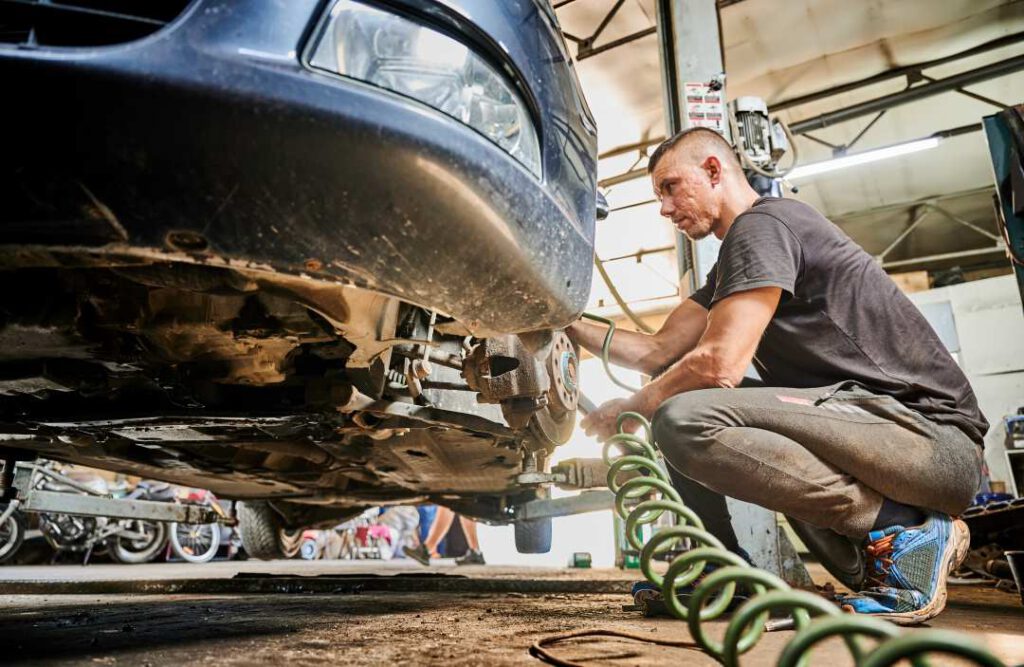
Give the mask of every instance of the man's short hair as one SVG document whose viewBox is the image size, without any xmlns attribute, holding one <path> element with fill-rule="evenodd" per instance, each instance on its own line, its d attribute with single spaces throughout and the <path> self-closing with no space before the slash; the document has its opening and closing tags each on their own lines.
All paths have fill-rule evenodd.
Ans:
<svg viewBox="0 0 1024 667">
<path fill-rule="evenodd" d="M 718 132 L 710 128 L 702 127 L 692 127 L 681 131 L 670 137 L 661 143 L 650 156 L 647 167 L 648 174 L 652 174 L 658 162 L 670 151 L 684 141 L 698 143 L 698 147 L 704 149 L 709 153 L 713 153 L 721 159 L 723 158 L 737 169 L 741 168 L 732 145 Z"/>
</svg>

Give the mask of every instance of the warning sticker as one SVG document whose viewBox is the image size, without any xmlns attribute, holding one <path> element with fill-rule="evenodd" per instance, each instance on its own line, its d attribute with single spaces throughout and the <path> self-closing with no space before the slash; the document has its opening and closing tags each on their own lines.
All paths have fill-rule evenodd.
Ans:
<svg viewBox="0 0 1024 667">
<path fill-rule="evenodd" d="M 725 120 L 722 90 L 711 90 L 711 84 L 700 82 L 689 82 L 684 85 L 685 109 L 688 127 L 707 127 L 725 134 Z"/>
</svg>

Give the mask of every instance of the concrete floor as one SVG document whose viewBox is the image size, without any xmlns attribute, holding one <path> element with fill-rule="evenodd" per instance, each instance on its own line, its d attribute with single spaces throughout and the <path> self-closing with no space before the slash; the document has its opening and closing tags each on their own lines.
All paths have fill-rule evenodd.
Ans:
<svg viewBox="0 0 1024 667">
<path fill-rule="evenodd" d="M 688 640 L 685 624 L 671 619 L 643 619 L 638 613 L 621 610 L 630 598 L 621 592 L 634 574 L 611 570 L 560 570 L 529 568 L 481 567 L 455 568 L 450 561 L 438 564 L 432 577 L 424 577 L 425 569 L 396 563 L 362 562 L 248 562 L 201 565 L 163 564 L 140 566 L 109 565 L 0 568 L 0 662 L 18 664 L 242 665 L 295 663 L 494 665 L 540 665 L 528 652 L 529 645 L 547 635 L 592 628 L 610 628 L 668 640 Z M 931 626 L 965 631 L 985 643 L 1010 666 L 1024 661 L 1024 610 L 1015 596 L 990 589 L 953 587 L 949 608 Z M 715 661 L 696 651 L 614 640 L 600 640 L 559 647 L 559 656 L 591 665 L 715 665 Z M 389 580 L 393 590 L 367 590 L 358 586 L 336 587 L 333 593 L 242 593 L 250 579 L 231 579 L 238 572 L 265 572 L 281 575 L 329 575 L 325 581 L 377 581 L 371 575 L 416 574 Z M 769 633 L 744 660 L 744 665 L 771 665 L 792 632 Z M 823 645 L 812 662 L 833 667 L 851 664 L 843 646 L 837 642 Z M 140 594 L 127 592 L 144 581 L 149 590 L 167 590 L 180 581 L 192 581 L 187 593 Z M 67 582 L 89 582 L 93 591 L 115 590 L 119 593 L 75 594 Z M 11 595 L 14 590 L 34 590 L 34 595 Z M 490 587 L 489 592 L 472 592 L 476 584 Z M 424 586 L 434 590 L 405 591 Z M 230 592 L 205 593 L 204 588 Z"/>
</svg>

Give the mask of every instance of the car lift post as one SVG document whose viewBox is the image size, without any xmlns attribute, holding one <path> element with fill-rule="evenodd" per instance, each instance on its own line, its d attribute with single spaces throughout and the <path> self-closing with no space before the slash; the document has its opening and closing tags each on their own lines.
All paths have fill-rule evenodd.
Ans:
<svg viewBox="0 0 1024 667">
<path fill-rule="evenodd" d="M 725 79 L 717 5 L 716 0 L 657 0 L 656 10 L 667 135 L 672 136 L 695 125 L 687 111 L 685 93 L 687 83 L 718 83 L 724 111 L 726 98 Z M 711 235 L 695 243 L 676 231 L 676 242 L 680 279 L 690 294 L 698 288 L 717 259 L 721 241 Z M 731 142 L 731 133 L 728 123 L 723 123 L 722 135 Z"/>
<path fill-rule="evenodd" d="M 657 0 L 656 12 L 662 70 L 666 124 L 669 136 L 693 126 L 684 95 L 687 83 L 713 83 L 719 87 L 722 111 L 726 110 L 725 78 L 717 0 Z M 807 586 L 811 580 L 792 544 L 777 522 L 775 513 L 760 507 L 728 498 L 728 503 L 733 525 L 741 545 L 749 554 L 755 565 L 779 576 L 796 586 Z M 705 282 L 705 277 L 717 260 L 721 241 L 711 235 L 694 243 L 677 231 L 680 286 L 684 298 Z M 731 141 L 729 124 L 723 114 L 722 134 Z"/>
</svg>

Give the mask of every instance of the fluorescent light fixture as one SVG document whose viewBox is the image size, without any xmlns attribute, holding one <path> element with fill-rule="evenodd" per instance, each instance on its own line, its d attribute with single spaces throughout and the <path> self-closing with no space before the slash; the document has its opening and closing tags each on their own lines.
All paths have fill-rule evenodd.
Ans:
<svg viewBox="0 0 1024 667">
<path fill-rule="evenodd" d="M 927 150 L 937 147 L 941 141 L 937 136 L 921 139 L 894 145 L 824 161 L 795 167 L 784 177 L 788 180 L 802 178 L 846 168 L 870 163 Z"/>
</svg>

